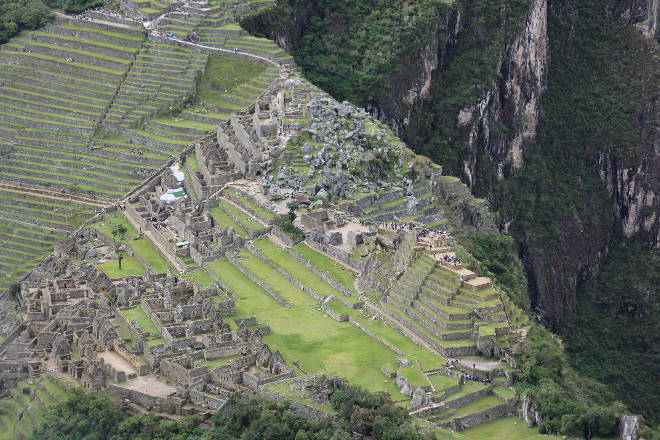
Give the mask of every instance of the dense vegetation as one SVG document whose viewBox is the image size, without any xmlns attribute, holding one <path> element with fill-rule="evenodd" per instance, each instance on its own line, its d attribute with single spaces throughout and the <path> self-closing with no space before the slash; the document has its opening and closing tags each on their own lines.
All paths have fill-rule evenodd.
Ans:
<svg viewBox="0 0 660 440">
<path fill-rule="evenodd" d="M 519 382 L 519 391 L 528 394 L 539 408 L 543 430 L 554 433 L 558 432 L 581 436 L 588 439 L 595 436 L 612 436 L 618 432 L 618 419 L 625 409 L 624 405 L 616 401 L 613 393 L 603 384 L 587 377 L 578 375 L 571 367 L 560 342 L 556 336 L 539 326 L 534 326 L 530 331 L 522 351 L 517 355 L 516 360 L 521 371 Z"/>
<path fill-rule="evenodd" d="M 80 13 L 88 9 L 93 8 L 100 7 L 104 5 L 104 0 L 46 0 L 46 2 L 51 8 L 64 10 L 64 12 L 76 14 Z"/>
<path fill-rule="evenodd" d="M 575 367 L 586 375 L 602 381 L 619 396 L 634 396 L 627 403 L 634 412 L 647 414 L 648 421 L 654 425 L 660 424 L 657 411 L 648 411 L 649 408 L 660 408 L 660 392 L 657 381 L 660 374 L 658 336 L 660 332 L 660 306 L 648 299 L 657 293 L 660 282 L 660 255 L 646 243 L 639 241 L 627 242 L 619 239 L 615 244 L 597 277 L 579 286 L 576 311 L 566 332 L 567 347 Z"/>
<path fill-rule="evenodd" d="M 215 413 L 203 426 L 199 417 L 190 417 L 175 421 L 160 418 L 154 415 L 126 415 L 118 402 L 106 396 L 76 391 L 66 400 L 52 407 L 32 436 L 32 440 L 218 440 L 242 439 L 247 440 L 350 440 L 352 432 L 382 440 L 421 440 L 425 437 L 411 424 L 411 418 L 404 409 L 395 406 L 385 393 L 370 393 L 358 387 L 350 386 L 341 382 L 331 397 L 331 405 L 337 412 L 338 418 L 316 421 L 291 412 L 286 404 L 273 402 L 257 395 L 234 394 L 226 408 Z M 327 379 L 335 385 L 339 382 L 333 379 Z"/>
<path fill-rule="evenodd" d="M 48 7 L 40 0 L 3 0 L 0 4 L 0 44 L 4 43 L 23 29 L 32 30 L 40 27 L 53 20 L 53 15 Z"/>
<path fill-rule="evenodd" d="M 654 77 L 646 56 L 645 45 L 634 30 L 600 16 L 600 0 L 580 2 L 579 14 L 549 12 L 549 34 L 552 50 L 548 89 L 541 102 L 544 113 L 535 148 L 526 155 L 523 172 L 502 182 L 496 190 L 501 209 L 508 218 L 516 217 L 512 231 L 523 249 L 529 249 L 527 258 L 543 260 L 546 274 L 535 274 L 536 279 L 550 278 L 550 271 L 570 272 L 574 263 L 586 268 L 598 267 L 598 256 L 612 236 L 611 252 L 595 279 L 586 273 L 574 289 L 575 303 L 565 302 L 564 323 L 554 329 L 564 334 L 572 361 L 583 375 L 601 380 L 634 410 L 645 414 L 654 425 L 660 412 L 659 388 L 652 379 L 658 376 L 658 340 L 660 329 L 658 317 L 657 275 L 659 268 L 656 249 L 618 237 L 608 194 L 598 174 L 594 158 L 600 152 L 613 154 L 623 164 L 634 163 L 638 152 L 640 124 L 632 121 L 645 106 L 644 89 L 658 90 L 657 77 L 650 84 L 645 81 Z M 570 295 L 570 289 L 565 286 L 556 287 Z"/>
</svg>

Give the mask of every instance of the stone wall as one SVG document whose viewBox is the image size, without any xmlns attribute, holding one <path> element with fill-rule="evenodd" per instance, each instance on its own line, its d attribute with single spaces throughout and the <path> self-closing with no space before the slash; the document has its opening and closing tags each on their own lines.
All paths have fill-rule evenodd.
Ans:
<svg viewBox="0 0 660 440">
<path fill-rule="evenodd" d="M 337 321 L 342 322 L 348 321 L 350 315 L 346 314 L 340 314 L 336 312 L 325 304 L 321 304 L 323 305 L 321 307 L 324 312 Z"/>
<path fill-rule="evenodd" d="M 304 240 L 304 235 L 297 238 L 293 238 L 280 229 L 278 225 L 273 225 L 271 232 L 283 242 L 290 247 L 294 246 Z"/>
<path fill-rule="evenodd" d="M 215 411 L 222 410 L 228 401 L 219 398 L 203 392 L 194 390 L 188 390 L 188 396 L 189 400 L 193 403 Z"/>
<path fill-rule="evenodd" d="M 240 299 L 239 298 L 228 285 L 211 270 L 207 267 L 206 263 L 199 265 L 207 271 L 217 286 L 218 286 L 226 293 L 236 300 Z"/>
<path fill-rule="evenodd" d="M 350 315 L 348 320 L 366 334 L 385 345 L 396 353 L 401 356 L 405 356 L 406 354 L 393 345 L 387 341 L 381 338 L 362 325 L 361 323 L 351 316 Z"/>
<path fill-rule="evenodd" d="M 208 382 L 210 375 L 208 368 L 205 366 L 189 369 L 171 360 L 163 360 L 160 361 L 160 369 L 163 375 L 165 375 L 179 384 L 187 384 L 199 381 Z"/>
<path fill-rule="evenodd" d="M 243 373 L 243 384 L 254 391 L 258 391 L 261 386 L 271 383 L 290 378 L 295 377 L 295 373 L 291 368 L 289 371 L 281 374 L 268 377 L 262 379 L 250 373 L 246 372 Z"/>
<path fill-rule="evenodd" d="M 289 407 L 291 410 L 308 418 L 316 420 L 321 420 L 332 416 L 331 414 L 319 408 L 314 407 L 300 402 L 275 392 L 261 388 L 259 392 L 268 398 L 277 401 L 285 401 L 289 403 Z"/>
<path fill-rule="evenodd" d="M 201 45 L 156 35 L 154 34 L 149 34 L 148 40 L 154 42 L 190 48 L 199 53 L 231 55 L 240 58 L 262 61 L 279 68 L 279 62 L 272 60 L 272 54 L 268 53 L 261 54 L 249 53 L 243 50 L 238 53 L 234 53 L 233 49 L 225 49 Z M 123 0 L 127 2 L 131 0 Z"/>
<path fill-rule="evenodd" d="M 140 358 L 129 352 L 120 344 L 116 340 L 111 342 L 110 346 L 116 353 L 132 365 L 136 370 L 138 375 L 144 375 L 149 373 L 149 366 L 145 363 Z"/>
<path fill-rule="evenodd" d="M 111 384 L 106 388 L 109 393 L 122 399 L 127 399 L 135 403 L 148 410 L 152 410 L 162 412 L 172 409 L 176 410 L 177 414 L 180 414 L 180 406 L 176 400 L 169 397 L 165 398 L 149 395 L 136 390 L 132 390 Z"/>
<path fill-rule="evenodd" d="M 512 411 L 508 404 L 503 403 L 494 407 L 489 408 L 479 412 L 466 415 L 467 416 L 458 417 L 446 423 L 439 425 L 442 427 L 451 429 L 457 431 L 463 430 L 503 416 Z"/>
<path fill-rule="evenodd" d="M 357 261 L 352 259 L 349 253 L 342 249 L 324 242 L 317 241 L 308 236 L 306 242 L 311 247 L 323 253 L 327 254 L 345 264 L 355 271 L 360 272 L 364 270 L 365 263 Z M 321 234 L 325 235 L 321 231 Z"/>
</svg>

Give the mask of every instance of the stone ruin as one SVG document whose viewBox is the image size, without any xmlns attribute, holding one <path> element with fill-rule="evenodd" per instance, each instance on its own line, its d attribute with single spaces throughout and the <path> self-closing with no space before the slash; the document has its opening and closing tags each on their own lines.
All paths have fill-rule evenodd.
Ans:
<svg viewBox="0 0 660 440">
<path fill-rule="evenodd" d="M 77 267 L 75 272 L 66 277 L 48 279 L 38 283 L 30 282 L 24 282 L 21 286 L 22 301 L 27 307 L 26 321 L 47 321 L 56 315 L 60 311 L 79 302 L 100 297 L 108 293 L 113 286 L 106 274 L 89 264 L 84 264 Z"/>
<path fill-rule="evenodd" d="M 171 186 L 179 183 L 166 173 L 160 180 L 131 199 L 127 205 L 126 213 L 139 225 L 141 231 L 149 231 L 152 239 L 162 244 L 161 248 L 170 254 L 172 261 L 189 255 L 198 264 L 218 258 L 228 251 L 242 247 L 245 240 L 230 227 L 225 227 L 217 223 L 209 210 L 219 205 L 217 200 L 207 199 L 196 201 L 186 195 L 183 189 L 171 192 Z M 169 201 L 164 200 L 162 196 L 167 194 L 174 194 L 177 198 Z"/>
</svg>

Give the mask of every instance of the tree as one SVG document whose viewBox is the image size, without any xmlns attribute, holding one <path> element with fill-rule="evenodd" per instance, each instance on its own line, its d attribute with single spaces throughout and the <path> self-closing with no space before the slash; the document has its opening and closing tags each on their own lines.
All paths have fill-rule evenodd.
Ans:
<svg viewBox="0 0 660 440">
<path fill-rule="evenodd" d="M 113 229 L 112 234 L 115 239 L 115 250 L 118 260 L 119 270 L 121 270 L 121 265 L 123 258 L 123 254 L 121 250 L 122 243 L 125 239 L 126 233 L 127 235 L 128 230 L 125 225 L 119 224 Z"/>
</svg>

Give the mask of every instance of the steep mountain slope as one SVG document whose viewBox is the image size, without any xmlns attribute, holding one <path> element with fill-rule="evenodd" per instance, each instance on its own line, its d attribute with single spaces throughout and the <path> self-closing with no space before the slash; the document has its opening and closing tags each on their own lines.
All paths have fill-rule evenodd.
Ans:
<svg viewBox="0 0 660 440">
<path fill-rule="evenodd" d="M 658 72 L 659 62 L 655 34 L 659 2 L 589 0 L 578 2 L 563 0 L 422 2 L 287 0 L 244 19 L 245 26 L 271 37 L 291 50 L 306 76 L 337 96 L 363 105 L 397 131 L 416 151 L 430 156 L 497 206 L 501 228 L 514 236 L 527 274 L 532 305 L 549 328 L 565 335 L 576 364 L 585 373 L 607 381 L 633 408 L 653 418 L 658 412 L 659 393 L 641 381 L 628 381 L 626 377 L 657 376 L 658 320 L 653 318 L 658 306 L 657 283 L 633 281 L 650 279 L 658 271 L 657 248 L 659 235 Z M 598 368 L 605 353 L 617 353 L 618 368 Z M 587 361 L 578 356 L 587 346 L 601 353 Z"/>
</svg>

